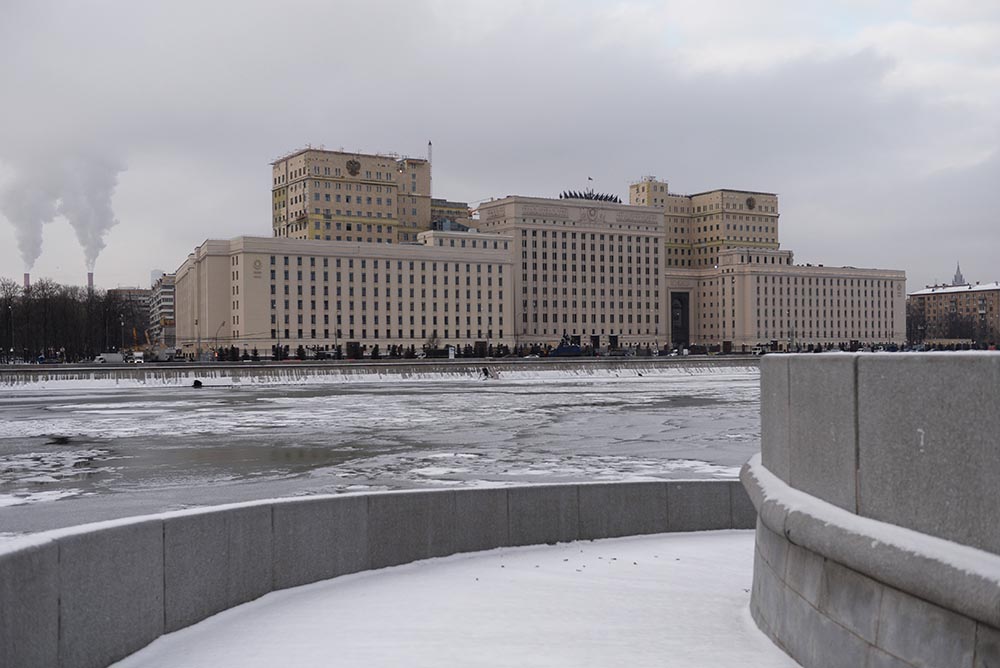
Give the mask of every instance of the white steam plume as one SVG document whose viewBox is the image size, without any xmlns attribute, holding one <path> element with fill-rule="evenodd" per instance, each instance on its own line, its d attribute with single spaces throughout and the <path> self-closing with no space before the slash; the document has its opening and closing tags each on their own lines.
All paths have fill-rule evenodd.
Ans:
<svg viewBox="0 0 1000 668">
<path fill-rule="evenodd" d="M 118 182 L 118 174 L 124 169 L 119 161 L 105 156 L 77 153 L 47 160 L 36 158 L 27 162 L 13 163 L 16 173 L 15 178 L 0 193 L 0 209 L 15 227 L 19 250 L 27 271 L 31 269 L 42 251 L 42 226 L 59 215 L 65 217 L 72 227 L 83 250 L 88 271 L 93 271 L 98 256 L 105 246 L 105 237 L 111 227 L 117 224 L 112 207 L 112 198 Z"/>
<path fill-rule="evenodd" d="M 42 226 L 53 219 L 57 213 L 56 202 L 58 195 L 53 183 L 32 170 L 21 169 L 15 176 L 0 192 L 0 209 L 8 220 L 14 225 L 18 248 L 24 264 L 25 272 L 30 271 L 41 253 L 42 245 Z"/>
<path fill-rule="evenodd" d="M 112 208 L 112 198 L 118 182 L 118 174 L 123 168 L 117 161 L 102 157 L 81 158 L 75 157 L 64 161 L 63 185 L 58 210 L 70 223 L 84 252 L 88 271 L 93 271 L 99 254 L 105 247 L 105 237 L 111 227 L 118 224 Z"/>
</svg>

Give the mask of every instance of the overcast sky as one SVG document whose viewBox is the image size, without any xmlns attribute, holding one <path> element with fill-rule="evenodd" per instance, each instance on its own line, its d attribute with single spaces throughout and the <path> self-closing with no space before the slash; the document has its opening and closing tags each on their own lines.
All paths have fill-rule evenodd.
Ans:
<svg viewBox="0 0 1000 668">
<path fill-rule="evenodd" d="M 802 263 L 903 269 L 911 290 L 951 278 L 957 260 L 970 281 L 1000 281 L 1000 218 L 993 198 L 1000 195 L 1000 3 L 995 0 L 676 0 L 652 2 L 438 0 L 286 2 L 93 0 L 89 2 L 1 0 L 0 13 L 0 218 L 0 275 L 19 279 L 28 258 L 33 277 L 83 285 L 89 261 L 99 286 L 148 285 L 150 269 L 174 270 L 203 239 L 270 234 L 270 161 L 303 145 L 424 156 L 428 139 L 434 142 L 433 196 L 472 201 L 512 194 L 556 197 L 562 189 L 595 187 L 627 198 L 628 183 L 649 174 L 668 180 L 672 192 L 696 192 L 721 187 L 763 190 L 780 194 L 780 241 Z"/>
</svg>

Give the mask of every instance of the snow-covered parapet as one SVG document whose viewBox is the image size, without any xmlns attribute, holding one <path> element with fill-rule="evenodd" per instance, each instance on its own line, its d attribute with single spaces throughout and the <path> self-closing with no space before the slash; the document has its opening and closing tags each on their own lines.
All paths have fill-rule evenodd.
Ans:
<svg viewBox="0 0 1000 668">
<path fill-rule="evenodd" d="M 1000 470 L 1000 353 L 944 353 L 934 354 L 816 355 L 769 356 L 762 363 L 762 453 L 745 466 L 741 477 L 759 513 L 752 612 L 759 626 L 806 668 L 831 665 L 980 666 L 1000 664 L 1000 498 L 993 493 Z"/>
<path fill-rule="evenodd" d="M 73 668 L 110 665 L 161 636 L 267 593 L 356 572 L 393 566 L 430 558 L 497 548 L 668 532 L 752 527 L 756 514 L 738 481 L 673 481 L 578 484 L 354 494 L 270 500 L 160 514 L 63 529 L 6 541 L 0 547 L 0 666 Z"/>
</svg>

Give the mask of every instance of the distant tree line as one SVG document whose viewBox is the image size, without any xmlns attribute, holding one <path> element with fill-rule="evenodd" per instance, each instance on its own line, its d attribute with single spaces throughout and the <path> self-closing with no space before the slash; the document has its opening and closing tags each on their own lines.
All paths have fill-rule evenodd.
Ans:
<svg viewBox="0 0 1000 668">
<path fill-rule="evenodd" d="M 142 347 L 146 342 L 146 329 L 148 325 L 148 311 L 103 290 L 89 290 L 83 287 L 62 285 L 48 279 L 37 280 L 27 289 L 12 279 L 0 276 L 0 361 L 7 363 L 14 361 L 36 362 L 40 360 L 74 362 L 90 359 L 101 353 Z"/>
</svg>

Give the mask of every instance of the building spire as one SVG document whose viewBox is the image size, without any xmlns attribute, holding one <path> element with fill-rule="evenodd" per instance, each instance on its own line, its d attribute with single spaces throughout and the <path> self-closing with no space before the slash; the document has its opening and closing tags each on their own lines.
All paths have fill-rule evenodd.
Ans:
<svg viewBox="0 0 1000 668">
<path fill-rule="evenodd" d="M 952 285 L 955 286 L 967 285 L 967 283 L 962 275 L 960 267 L 960 263 L 957 262 L 956 267 L 956 272 L 953 281 Z"/>
</svg>

